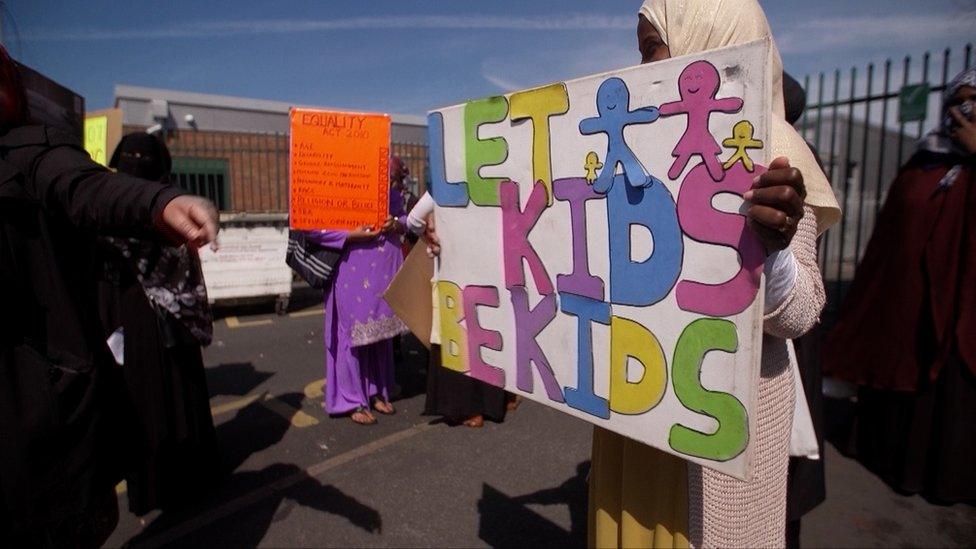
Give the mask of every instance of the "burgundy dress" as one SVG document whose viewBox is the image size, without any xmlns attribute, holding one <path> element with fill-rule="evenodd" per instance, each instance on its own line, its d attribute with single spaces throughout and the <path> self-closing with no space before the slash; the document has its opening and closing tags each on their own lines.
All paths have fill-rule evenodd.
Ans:
<svg viewBox="0 0 976 549">
<path fill-rule="evenodd" d="M 976 194 L 973 162 L 925 152 L 917 154 L 894 181 L 840 316 L 823 349 L 824 374 L 860 385 L 856 449 L 858 459 L 895 487 L 945 501 L 976 500 L 976 434 L 971 423 L 976 414 Z M 955 178 L 945 178 L 951 167 L 963 162 Z"/>
</svg>

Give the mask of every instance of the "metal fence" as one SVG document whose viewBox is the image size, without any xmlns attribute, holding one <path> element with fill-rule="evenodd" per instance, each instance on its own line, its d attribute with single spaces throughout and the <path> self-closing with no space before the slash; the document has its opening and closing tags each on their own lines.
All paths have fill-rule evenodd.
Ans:
<svg viewBox="0 0 976 549">
<path fill-rule="evenodd" d="M 249 133 L 176 130 L 167 133 L 166 140 L 173 158 L 173 180 L 193 193 L 208 197 L 216 203 L 222 211 L 256 213 L 282 213 L 288 211 L 289 137 L 288 133 Z M 412 191 L 418 196 L 426 189 L 425 180 L 427 173 L 427 145 L 423 143 L 392 143 L 392 153 L 404 160 L 411 172 Z"/>
<path fill-rule="evenodd" d="M 846 74 L 839 69 L 828 75 L 822 72 L 814 78 L 808 75 L 803 83 L 810 101 L 798 126 L 803 136 L 817 149 L 844 213 L 842 222 L 821 237 L 819 255 L 828 295 L 826 317 L 832 317 L 844 296 L 869 239 L 885 195 L 900 166 L 909 159 L 919 138 L 939 123 L 942 94 L 948 81 L 971 64 L 972 44 L 967 44 L 957 54 L 948 48 L 934 58 L 928 51 L 921 57 L 921 66 L 909 55 L 896 65 L 889 58 L 880 68 L 870 63 L 863 73 L 853 66 Z"/>
</svg>

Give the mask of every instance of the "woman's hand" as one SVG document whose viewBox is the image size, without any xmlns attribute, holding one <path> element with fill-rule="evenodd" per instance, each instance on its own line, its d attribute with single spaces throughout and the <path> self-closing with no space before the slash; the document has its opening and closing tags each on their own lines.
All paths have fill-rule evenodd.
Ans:
<svg viewBox="0 0 976 549">
<path fill-rule="evenodd" d="M 157 229 L 173 241 L 181 244 L 185 243 L 194 248 L 200 248 L 212 242 L 215 252 L 217 244 L 216 240 L 219 229 L 219 215 L 215 206 L 208 200 L 199 196 L 182 195 L 171 200 L 164 208 L 156 223 Z"/>
<path fill-rule="evenodd" d="M 952 130 L 952 137 L 959 145 L 964 150 L 969 154 L 976 154 L 976 124 L 963 115 L 959 108 L 955 106 L 949 109 L 951 115 L 955 120 L 957 124 L 956 128 Z"/>
<path fill-rule="evenodd" d="M 347 242 L 363 242 L 375 239 L 378 233 L 372 230 L 371 227 L 363 225 L 356 229 L 348 232 L 346 239 Z"/>
<path fill-rule="evenodd" d="M 436 232 L 434 214 L 427 215 L 424 237 L 428 245 L 428 255 L 432 256 L 439 256 L 440 250 L 440 243 L 439 238 Z"/>
<path fill-rule="evenodd" d="M 742 195 L 749 204 L 747 211 L 748 226 L 761 238 L 768 254 L 786 248 L 790 243 L 804 214 L 803 206 L 806 193 L 802 175 L 799 170 L 790 167 L 788 157 L 778 157 L 771 162 L 768 170 L 753 183 L 752 189 Z"/>
<path fill-rule="evenodd" d="M 386 220 L 381 227 L 380 232 L 383 233 L 391 232 L 398 233 L 402 233 L 401 225 L 396 217 L 389 216 Z"/>
</svg>

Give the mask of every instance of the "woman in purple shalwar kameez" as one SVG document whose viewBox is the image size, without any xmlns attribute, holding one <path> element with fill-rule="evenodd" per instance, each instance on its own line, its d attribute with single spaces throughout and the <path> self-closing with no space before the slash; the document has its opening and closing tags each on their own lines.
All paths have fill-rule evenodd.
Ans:
<svg viewBox="0 0 976 549">
<path fill-rule="evenodd" d="M 325 327 L 324 331 L 326 358 L 325 410 L 331 415 L 350 414 L 353 422 L 370 425 L 376 422 L 370 407 L 384 414 L 392 414 L 395 410 L 389 402 L 390 391 L 394 384 L 394 366 L 392 338 L 406 332 L 407 328 L 384 301 L 383 294 L 403 263 L 400 236 L 405 226 L 406 218 L 400 193 L 390 192 L 390 219 L 378 232 L 363 228 L 353 231 L 322 231 L 311 235 L 319 245 L 345 251 L 338 264 L 331 284 L 325 293 Z M 391 178 L 399 177 L 398 158 L 391 161 Z"/>
</svg>

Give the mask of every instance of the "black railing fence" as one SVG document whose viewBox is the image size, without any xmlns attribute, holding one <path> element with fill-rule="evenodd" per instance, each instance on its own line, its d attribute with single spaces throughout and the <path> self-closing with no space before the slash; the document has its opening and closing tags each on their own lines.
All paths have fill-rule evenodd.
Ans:
<svg viewBox="0 0 976 549">
<path fill-rule="evenodd" d="M 828 294 L 826 317 L 831 318 L 842 300 L 862 256 L 887 190 L 901 165 L 910 158 L 920 137 L 939 124 L 943 91 L 950 80 L 972 64 L 972 44 L 966 44 L 961 51 L 948 48 L 935 57 L 927 51 L 919 62 L 908 55 L 898 64 L 887 59 L 882 65 L 869 64 L 863 73 L 854 66 L 846 73 L 838 69 L 829 75 L 822 72 L 815 77 L 806 76 L 804 83 L 808 98 L 808 105 L 798 126 L 805 139 L 817 149 L 844 214 L 840 223 L 823 235 L 820 242 L 819 259 Z"/>
<path fill-rule="evenodd" d="M 255 133 L 176 130 L 167 133 L 166 138 L 173 160 L 173 180 L 191 192 L 208 197 L 218 205 L 221 211 L 239 213 L 284 213 L 288 211 L 289 137 L 288 133 Z M 410 170 L 412 191 L 419 196 L 426 188 L 425 181 L 427 170 L 427 146 L 423 143 L 409 143 L 393 142 L 392 153 L 402 158 Z"/>
</svg>

